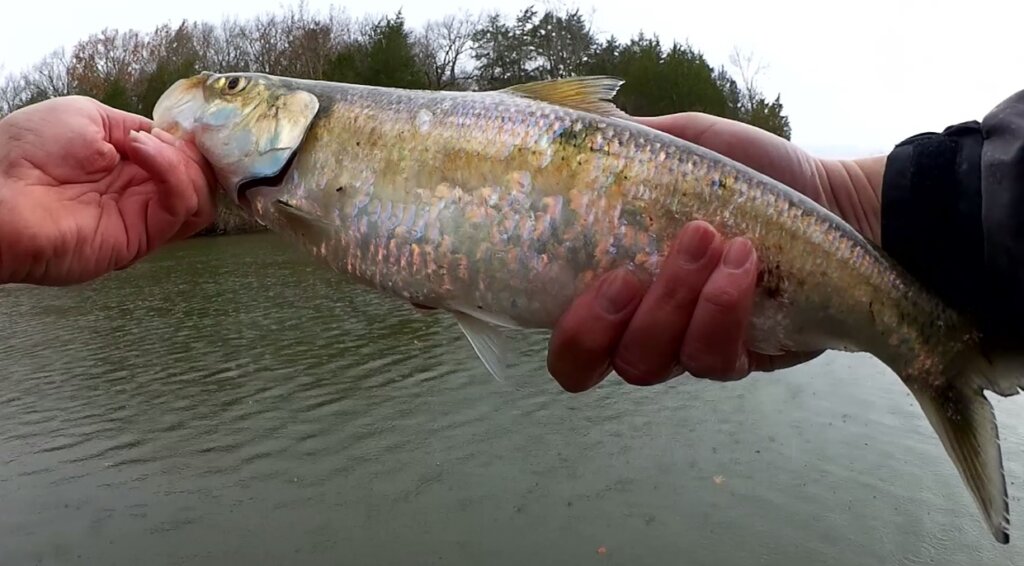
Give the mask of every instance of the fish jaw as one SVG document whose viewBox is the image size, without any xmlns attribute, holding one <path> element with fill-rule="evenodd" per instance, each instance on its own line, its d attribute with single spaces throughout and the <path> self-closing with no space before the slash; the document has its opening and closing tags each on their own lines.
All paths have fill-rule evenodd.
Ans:
<svg viewBox="0 0 1024 566">
<path fill-rule="evenodd" d="M 205 72 L 177 81 L 162 94 L 153 110 L 154 124 L 180 138 L 192 141 L 211 165 L 222 188 L 234 203 L 246 207 L 245 194 L 247 188 L 277 183 L 301 144 L 320 107 L 319 99 L 309 92 L 289 86 L 275 77 L 249 73 L 216 74 Z"/>
</svg>

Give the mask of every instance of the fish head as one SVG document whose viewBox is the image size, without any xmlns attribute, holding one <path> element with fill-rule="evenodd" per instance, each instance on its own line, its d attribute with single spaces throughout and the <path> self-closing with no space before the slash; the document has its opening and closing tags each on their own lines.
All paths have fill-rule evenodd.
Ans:
<svg viewBox="0 0 1024 566">
<path fill-rule="evenodd" d="M 245 187 L 271 180 L 285 173 L 321 107 L 318 98 L 283 78 L 255 73 L 203 73 L 178 80 L 161 95 L 153 110 L 154 125 L 180 138 L 191 140 L 211 165 L 221 186 L 236 204 L 243 204 Z"/>
</svg>

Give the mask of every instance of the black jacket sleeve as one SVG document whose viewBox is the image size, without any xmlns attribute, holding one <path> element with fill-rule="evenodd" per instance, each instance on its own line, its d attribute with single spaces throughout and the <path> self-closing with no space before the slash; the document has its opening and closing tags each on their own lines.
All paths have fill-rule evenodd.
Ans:
<svg viewBox="0 0 1024 566">
<path fill-rule="evenodd" d="M 989 340 L 1014 348 L 1024 348 L 1024 91 L 1020 91 L 993 108 L 983 119 L 950 126 L 940 133 L 917 134 L 899 143 L 887 157 L 881 196 L 881 228 L 882 248 L 916 278 L 952 306 L 973 317 Z"/>
</svg>

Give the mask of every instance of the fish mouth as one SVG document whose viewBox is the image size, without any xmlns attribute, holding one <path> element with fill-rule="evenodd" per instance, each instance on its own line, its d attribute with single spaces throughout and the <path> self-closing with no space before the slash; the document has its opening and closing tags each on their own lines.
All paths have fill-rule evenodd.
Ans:
<svg viewBox="0 0 1024 566">
<path fill-rule="evenodd" d="M 282 167 L 273 175 L 248 179 L 240 183 L 235 187 L 234 194 L 234 199 L 236 203 L 247 211 L 253 213 L 253 205 L 248 193 L 254 189 L 271 189 L 280 188 L 289 173 L 294 165 L 298 154 L 298 150 L 292 151 Z"/>
<path fill-rule="evenodd" d="M 178 80 L 161 95 L 155 104 L 152 112 L 154 126 L 170 133 L 179 138 L 191 129 L 202 107 L 206 102 L 202 86 L 212 73 L 204 72 L 195 76 Z"/>
</svg>

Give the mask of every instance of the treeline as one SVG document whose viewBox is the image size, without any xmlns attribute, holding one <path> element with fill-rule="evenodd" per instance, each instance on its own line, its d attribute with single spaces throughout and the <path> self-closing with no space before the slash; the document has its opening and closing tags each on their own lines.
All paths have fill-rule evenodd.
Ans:
<svg viewBox="0 0 1024 566">
<path fill-rule="evenodd" d="M 176 26 L 164 25 L 148 31 L 106 29 L 66 49 L 58 49 L 22 73 L 7 75 L 0 83 L 0 116 L 32 103 L 58 96 L 83 94 L 122 109 L 149 116 L 160 94 L 177 79 L 204 70 L 219 72 L 242 70 L 325 80 L 410 88 L 484 90 L 535 80 L 587 74 L 612 74 L 626 79 L 615 102 L 628 113 L 645 116 L 683 111 L 701 111 L 745 121 L 789 139 L 790 126 L 779 97 L 769 98 L 759 91 L 745 62 L 733 57 L 739 81 L 722 64 L 712 65 L 701 52 L 687 44 L 664 45 L 658 37 L 638 34 L 628 39 L 600 38 L 581 11 L 527 8 L 516 14 L 491 13 L 446 15 L 413 29 L 400 14 L 355 18 L 333 6 L 326 14 L 309 12 L 304 4 L 249 19 L 227 19 L 218 24 L 188 20 Z"/>
</svg>

